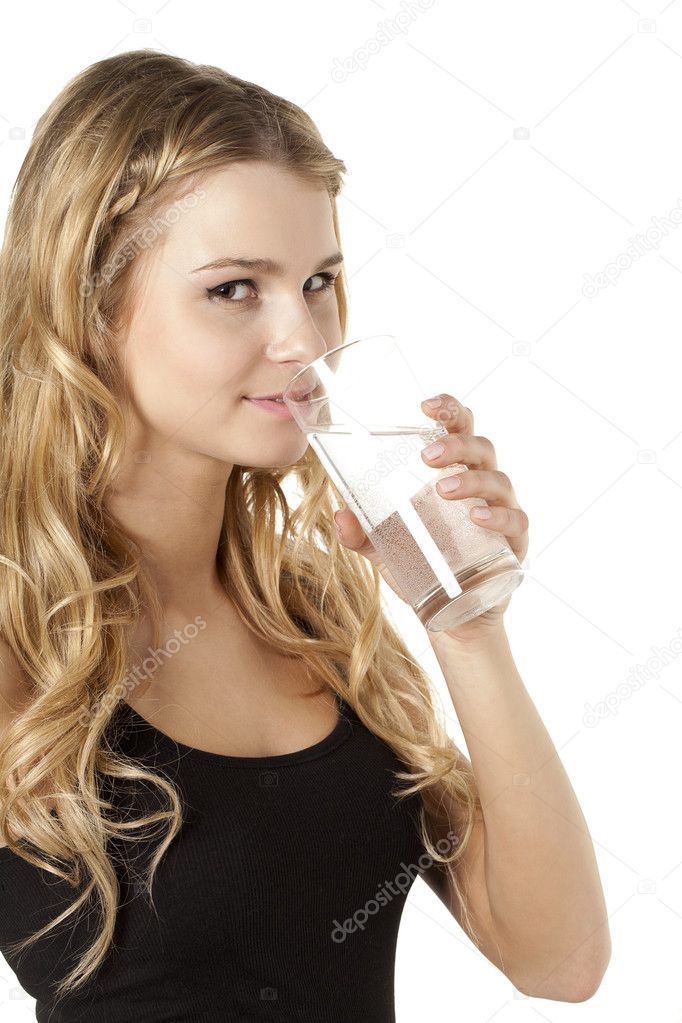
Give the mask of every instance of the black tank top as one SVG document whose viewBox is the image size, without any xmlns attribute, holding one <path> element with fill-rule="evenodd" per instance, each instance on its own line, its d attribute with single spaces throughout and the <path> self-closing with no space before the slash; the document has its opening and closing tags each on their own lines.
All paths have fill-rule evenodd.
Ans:
<svg viewBox="0 0 682 1023">
<path fill-rule="evenodd" d="M 406 769 L 390 748 L 369 731 L 346 702 L 338 701 L 339 718 L 331 734 L 311 747 L 288 754 L 268 757 L 223 756 L 175 742 L 122 701 L 108 725 L 112 745 L 169 777 L 181 794 L 184 823 L 160 862 L 152 889 L 156 914 L 143 892 L 140 877 L 168 824 L 151 825 L 156 837 L 118 845 L 127 869 L 115 866 L 122 890 L 112 948 L 83 989 L 56 1000 L 54 986 L 75 964 L 98 932 L 99 906 L 93 901 L 17 956 L 5 949 L 55 918 L 82 891 L 0 847 L 0 952 L 36 1005 L 37 1023 L 293 1023 L 394 1023 L 394 962 L 400 918 L 409 888 L 427 860 L 418 832 L 419 793 L 399 801 L 390 791 L 408 786 L 391 772 Z M 106 794 L 135 818 L 167 805 L 154 786 L 127 783 L 117 782 Z"/>
</svg>

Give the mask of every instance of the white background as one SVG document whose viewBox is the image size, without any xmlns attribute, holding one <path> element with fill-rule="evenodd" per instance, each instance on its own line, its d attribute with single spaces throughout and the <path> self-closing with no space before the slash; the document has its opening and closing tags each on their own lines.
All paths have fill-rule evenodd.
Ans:
<svg viewBox="0 0 682 1023">
<path fill-rule="evenodd" d="M 631 4 L 623 0 L 431 2 L 427 4 L 366 0 L 329 4 L 304 0 L 218 4 L 169 0 L 161 5 L 134 3 L 8 5 L 3 11 L 0 75 L 0 190 L 3 221 L 12 186 L 39 116 L 70 77 L 97 59 L 146 46 L 224 68 L 303 105 L 349 171 L 339 208 L 351 297 L 350 338 L 390 332 L 421 348 L 424 385 L 450 393 L 474 410 L 476 433 L 490 438 L 531 524 L 525 580 L 513 596 L 505 618 L 517 666 L 562 758 L 590 827 L 609 907 L 613 947 L 611 964 L 596 996 L 578 1005 L 524 997 L 477 951 L 420 878 L 412 888 L 403 915 L 395 969 L 398 1023 L 436 1019 L 504 1023 L 518 1020 L 583 1021 L 682 1021 L 682 830 L 680 826 L 680 734 L 682 726 L 680 567 L 682 425 L 679 406 L 682 179 L 682 2 Z M 433 678 L 455 741 L 463 742 L 457 716 L 421 624 L 387 589 L 387 605 L 410 646 Z M 4 1023 L 34 1019 L 33 1004 L 3 960 L 0 964 L 0 1014 Z M 614 283 L 591 291 L 583 285 L 610 265 Z"/>
</svg>

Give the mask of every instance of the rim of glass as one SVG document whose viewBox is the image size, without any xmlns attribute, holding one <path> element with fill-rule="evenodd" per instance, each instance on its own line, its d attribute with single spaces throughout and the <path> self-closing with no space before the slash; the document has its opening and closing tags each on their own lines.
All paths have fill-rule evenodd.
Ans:
<svg viewBox="0 0 682 1023">
<path fill-rule="evenodd" d="M 288 393 L 297 379 L 310 370 L 315 368 L 318 363 L 325 361 L 331 356 L 339 351 L 346 350 L 362 342 L 384 339 L 393 341 L 399 344 L 395 335 L 389 334 L 376 334 L 358 338 L 350 342 L 343 342 L 321 355 L 301 369 L 289 382 L 284 389 L 283 396 L 287 396 L 287 400 L 295 404 L 309 404 L 319 401 L 328 400 L 328 395 L 324 395 L 317 398 L 312 398 L 308 397 L 299 399 L 288 397 Z"/>
</svg>

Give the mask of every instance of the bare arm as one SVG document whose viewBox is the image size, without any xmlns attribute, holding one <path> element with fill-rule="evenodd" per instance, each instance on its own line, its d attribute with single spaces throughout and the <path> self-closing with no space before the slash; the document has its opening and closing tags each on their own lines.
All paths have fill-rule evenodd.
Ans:
<svg viewBox="0 0 682 1023">
<path fill-rule="evenodd" d="M 596 992 L 609 961 L 611 950 L 608 916 L 591 838 L 575 794 L 555 748 L 517 670 L 502 626 L 482 643 L 462 644 L 443 633 L 429 634 L 467 743 L 483 810 L 483 821 L 477 825 L 465 862 L 470 880 L 474 924 L 484 932 L 483 952 L 507 974 L 518 990 L 529 995 L 568 1001 L 583 1001 Z M 454 899 L 435 872 L 427 879 L 456 917 Z"/>
</svg>

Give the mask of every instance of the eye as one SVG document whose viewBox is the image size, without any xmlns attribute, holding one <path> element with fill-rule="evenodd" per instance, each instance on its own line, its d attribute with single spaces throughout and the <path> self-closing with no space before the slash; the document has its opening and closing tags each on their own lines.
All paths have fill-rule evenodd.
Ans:
<svg viewBox="0 0 682 1023">
<path fill-rule="evenodd" d="M 255 283 L 249 279 L 241 279 L 221 284 L 207 291 L 208 297 L 224 304 L 240 305 L 252 300 L 247 297 L 235 298 L 234 293 L 230 294 L 229 289 L 249 286 L 255 289 Z M 333 288 L 335 280 L 339 276 L 328 272 L 320 272 L 307 279 L 311 282 L 316 277 L 322 279 L 322 285 L 314 289 L 303 288 L 314 296 L 322 295 Z"/>
<path fill-rule="evenodd" d="M 314 294 L 321 293 L 333 287 L 335 281 L 338 274 L 335 275 L 328 272 L 321 272 L 314 275 L 307 280 L 312 280 L 316 277 L 321 278 L 323 282 L 321 287 L 312 292 Z"/>
</svg>

